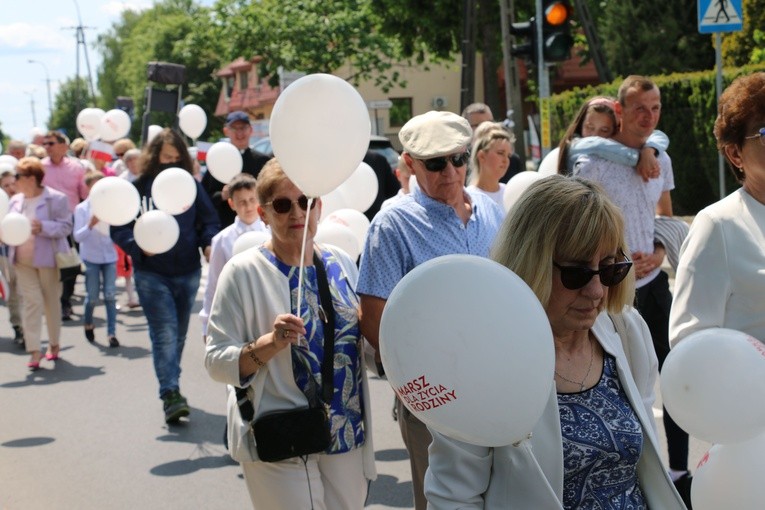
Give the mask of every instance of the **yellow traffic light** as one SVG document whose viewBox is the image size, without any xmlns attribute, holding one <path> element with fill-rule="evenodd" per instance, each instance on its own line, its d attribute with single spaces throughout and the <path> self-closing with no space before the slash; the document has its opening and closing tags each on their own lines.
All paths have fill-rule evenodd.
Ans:
<svg viewBox="0 0 765 510">
<path fill-rule="evenodd" d="M 545 14 L 545 18 L 548 24 L 554 26 L 558 26 L 568 22 L 571 12 L 571 7 L 566 3 L 558 1 L 550 4 L 546 7 Z"/>
</svg>

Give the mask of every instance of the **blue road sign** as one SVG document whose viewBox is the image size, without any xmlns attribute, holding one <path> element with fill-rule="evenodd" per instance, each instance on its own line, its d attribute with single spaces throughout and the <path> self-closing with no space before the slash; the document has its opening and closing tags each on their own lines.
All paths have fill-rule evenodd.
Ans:
<svg viewBox="0 0 765 510">
<path fill-rule="evenodd" d="M 742 30 L 743 20 L 742 0 L 698 0 L 697 6 L 698 16 L 698 29 L 700 33 L 733 32 Z"/>
</svg>

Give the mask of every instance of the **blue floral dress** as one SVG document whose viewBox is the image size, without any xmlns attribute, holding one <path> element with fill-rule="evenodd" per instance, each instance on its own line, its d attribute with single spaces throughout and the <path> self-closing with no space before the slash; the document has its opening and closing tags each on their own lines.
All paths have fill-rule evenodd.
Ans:
<svg viewBox="0 0 765 510">
<path fill-rule="evenodd" d="M 615 359 L 606 353 L 604 360 L 602 376 L 595 387 L 576 393 L 557 393 L 563 443 L 564 473 L 563 499 L 564 509 L 629 510 L 643 510 L 648 508 L 637 478 L 637 465 L 643 446 L 642 426 L 627 397 L 618 378 Z"/>
<path fill-rule="evenodd" d="M 321 251 L 320 255 L 326 271 L 335 317 L 334 364 L 334 391 L 329 407 L 330 428 L 332 443 L 326 452 L 331 454 L 347 452 L 364 444 L 361 354 L 361 337 L 358 320 L 358 298 L 346 277 L 338 260 L 329 251 Z M 296 383 L 312 405 L 322 405 L 321 383 L 322 379 L 321 368 L 324 352 L 323 322 L 319 311 L 320 307 L 327 308 L 319 299 L 317 274 L 314 266 L 304 267 L 304 277 L 300 311 L 307 333 L 291 350 L 293 371 Z M 297 315 L 297 306 L 299 267 L 288 265 L 279 260 L 266 247 L 261 247 L 261 253 L 288 278 L 291 298 L 291 313 Z"/>
</svg>

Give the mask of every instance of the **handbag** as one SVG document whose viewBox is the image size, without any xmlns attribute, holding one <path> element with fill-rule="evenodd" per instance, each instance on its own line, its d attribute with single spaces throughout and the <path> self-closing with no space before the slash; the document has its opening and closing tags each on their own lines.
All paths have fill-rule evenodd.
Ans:
<svg viewBox="0 0 765 510">
<path fill-rule="evenodd" d="M 60 282 L 71 278 L 74 278 L 82 272 L 82 262 L 77 250 L 73 245 L 68 252 L 56 252 L 55 255 L 56 264 L 59 270 L 60 276 Z"/>
<path fill-rule="evenodd" d="M 331 439 L 328 408 L 334 391 L 333 383 L 334 333 L 335 328 L 334 311 L 325 270 L 320 258 L 314 252 L 314 264 L 316 268 L 320 300 L 323 312 L 324 352 L 322 363 L 322 394 L 324 403 L 319 402 L 307 408 L 273 412 L 262 416 L 252 423 L 252 427 L 259 459 L 265 462 L 276 462 L 287 459 L 325 451 L 331 445 Z M 236 392 L 240 412 L 244 421 L 251 421 L 254 415 L 252 403 L 243 388 L 237 388 Z"/>
<path fill-rule="evenodd" d="M 59 281 L 64 281 L 73 278 L 82 273 L 82 262 L 74 242 L 70 234 L 67 238 L 69 247 L 69 251 L 65 252 L 55 252 L 55 261 L 60 275 Z M 47 202 L 49 219 L 53 217 L 50 202 Z M 53 245 L 54 251 L 56 250 L 56 243 L 54 239 L 50 239 Z"/>
</svg>

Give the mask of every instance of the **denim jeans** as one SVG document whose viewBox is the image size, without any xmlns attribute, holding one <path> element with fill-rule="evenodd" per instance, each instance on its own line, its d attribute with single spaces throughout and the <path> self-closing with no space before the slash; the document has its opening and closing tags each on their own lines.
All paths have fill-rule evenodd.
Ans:
<svg viewBox="0 0 765 510">
<path fill-rule="evenodd" d="M 199 286 L 201 268 L 191 273 L 177 276 L 167 276 L 152 272 L 136 270 L 134 274 L 136 287 L 148 324 L 155 371 L 159 384 L 159 394 L 160 398 L 168 392 L 179 390 L 180 362 L 186 338 L 191 312 Z"/>
<path fill-rule="evenodd" d="M 107 336 L 116 336 L 116 263 L 95 263 L 83 261 L 86 267 L 85 278 L 86 295 L 84 303 L 85 310 L 83 320 L 85 325 L 93 325 L 93 312 L 98 299 L 101 288 L 103 288 L 104 304 L 106 309 L 107 331 Z"/>
</svg>

